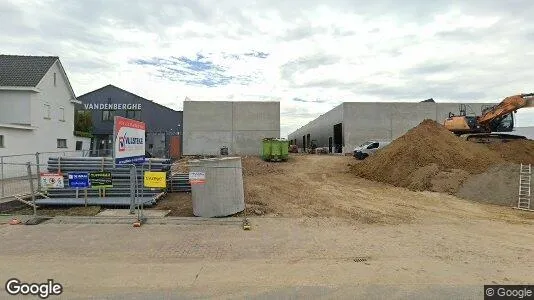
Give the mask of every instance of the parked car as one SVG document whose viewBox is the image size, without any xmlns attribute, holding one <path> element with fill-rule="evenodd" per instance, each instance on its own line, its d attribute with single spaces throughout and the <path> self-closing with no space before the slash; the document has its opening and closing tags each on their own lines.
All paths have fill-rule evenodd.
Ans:
<svg viewBox="0 0 534 300">
<path fill-rule="evenodd" d="M 388 141 L 369 141 L 355 148 L 353 152 L 354 157 L 360 160 L 362 160 L 371 155 L 375 153 L 376 151 L 385 147 L 391 143 Z"/>
</svg>

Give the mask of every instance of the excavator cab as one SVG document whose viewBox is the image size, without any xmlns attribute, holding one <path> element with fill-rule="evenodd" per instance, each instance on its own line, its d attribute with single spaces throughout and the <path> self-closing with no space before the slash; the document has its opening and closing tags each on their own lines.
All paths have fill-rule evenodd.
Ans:
<svg viewBox="0 0 534 300">
<path fill-rule="evenodd" d="M 510 114 L 505 115 L 490 122 L 490 127 L 492 132 L 512 132 L 514 127 L 514 120 L 513 113 L 508 113 Z"/>
<path fill-rule="evenodd" d="M 444 126 L 449 130 L 467 140 L 482 143 L 496 143 L 514 140 L 527 139 L 523 136 L 502 133 L 504 132 L 512 132 L 514 127 L 514 118 L 513 114 L 519 109 L 530 107 L 534 107 L 534 92 L 527 94 L 521 94 L 507 97 L 497 105 L 482 107 L 482 114 L 478 116 L 467 116 L 465 111 L 461 105 L 459 117 L 451 113 L 448 118 L 444 121 Z"/>
</svg>

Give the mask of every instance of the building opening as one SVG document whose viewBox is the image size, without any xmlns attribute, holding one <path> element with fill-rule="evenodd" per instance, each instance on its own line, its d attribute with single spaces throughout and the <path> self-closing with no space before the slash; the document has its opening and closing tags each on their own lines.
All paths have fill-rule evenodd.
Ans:
<svg viewBox="0 0 534 300">
<path fill-rule="evenodd" d="M 342 147 L 344 146 L 343 144 L 342 123 L 340 123 L 333 126 L 334 135 L 333 139 L 334 147 L 334 153 L 342 153 Z"/>
</svg>

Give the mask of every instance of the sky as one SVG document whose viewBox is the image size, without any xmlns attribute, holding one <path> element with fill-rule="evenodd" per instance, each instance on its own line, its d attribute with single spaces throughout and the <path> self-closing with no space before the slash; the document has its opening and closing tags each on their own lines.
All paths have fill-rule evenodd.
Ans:
<svg viewBox="0 0 534 300">
<path fill-rule="evenodd" d="M 181 110 L 186 97 L 192 100 L 281 101 L 281 135 L 284 136 L 343 102 L 356 101 L 399 101 L 416 102 L 431 98 L 438 102 L 498 102 L 509 95 L 534 92 L 534 71 L 530 66 L 534 60 L 534 0 L 465 0 L 461 1 L 423 0 L 329 0 L 255 1 L 151 0 L 129 1 L 107 0 L 0 0 L 0 54 L 59 56 L 77 97 L 109 83 L 171 108 Z M 534 108 L 517 111 L 517 126 L 534 126 Z"/>
</svg>

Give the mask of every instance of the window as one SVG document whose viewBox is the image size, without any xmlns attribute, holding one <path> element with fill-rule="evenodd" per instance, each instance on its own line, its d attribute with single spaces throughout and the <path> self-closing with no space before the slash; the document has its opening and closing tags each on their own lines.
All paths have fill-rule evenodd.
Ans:
<svg viewBox="0 0 534 300">
<path fill-rule="evenodd" d="M 126 113 L 126 118 L 128 118 L 136 120 L 141 120 L 141 111 L 139 110 L 127 110 Z"/>
<path fill-rule="evenodd" d="M 82 150 L 83 142 L 84 141 L 76 141 L 76 151 L 80 151 Z"/>
<path fill-rule="evenodd" d="M 112 121 L 114 120 L 115 112 L 114 110 L 103 110 L 102 113 L 102 121 Z"/>
<path fill-rule="evenodd" d="M 62 107 L 60 107 L 59 110 L 59 120 L 64 122 L 65 120 L 65 109 Z"/>
<path fill-rule="evenodd" d="M 4 143 L 4 135 L 0 135 L 0 148 L 5 148 Z"/>
<path fill-rule="evenodd" d="M 57 139 L 57 148 L 67 148 L 67 140 L 65 139 Z"/>
<path fill-rule="evenodd" d="M 53 73 L 53 82 L 54 86 L 57 86 L 56 73 Z"/>
<path fill-rule="evenodd" d="M 51 108 L 50 104 L 44 104 L 44 119 L 51 119 Z"/>
<path fill-rule="evenodd" d="M 366 148 L 368 149 L 375 149 L 379 147 L 379 143 L 375 142 L 376 143 L 373 143 Z"/>
</svg>

